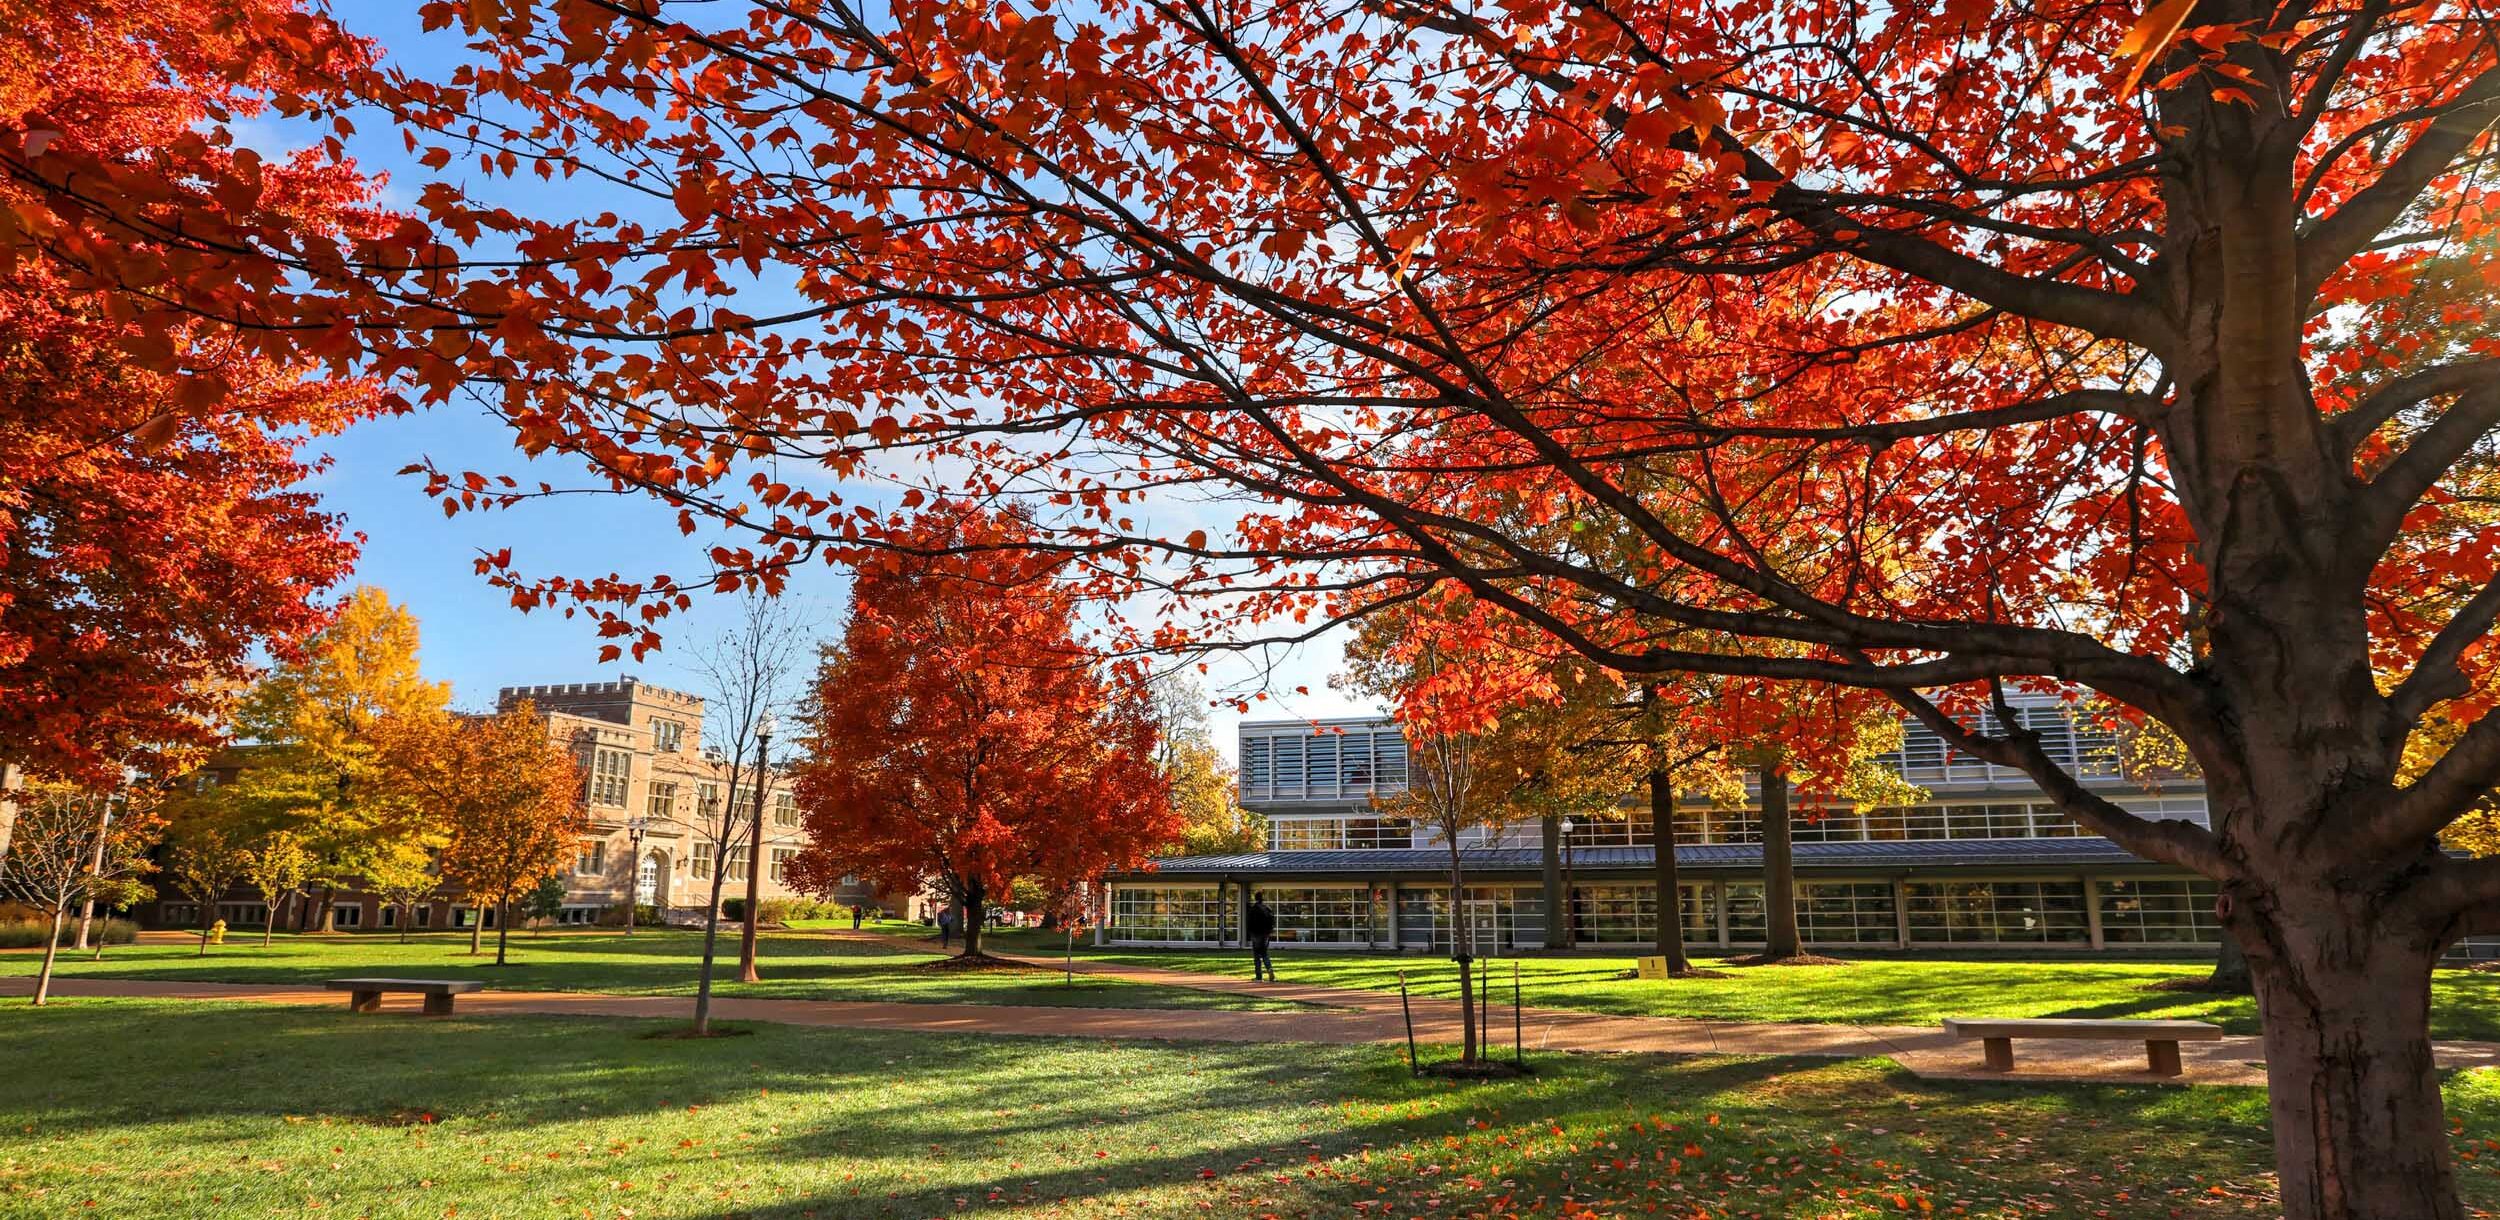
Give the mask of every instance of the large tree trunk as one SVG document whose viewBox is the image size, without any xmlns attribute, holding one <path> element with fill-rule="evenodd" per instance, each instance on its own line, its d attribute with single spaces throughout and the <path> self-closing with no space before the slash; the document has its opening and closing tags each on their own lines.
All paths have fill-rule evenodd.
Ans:
<svg viewBox="0 0 2500 1220">
<path fill-rule="evenodd" d="M 1681 923 L 1681 891 L 1673 827 L 1674 799 L 1672 774 L 1664 770 L 1652 770 L 1648 776 L 1649 797 L 1654 829 L 1655 876 L 1657 891 L 1656 949 L 1671 977 L 1690 972 Z"/>
<path fill-rule="evenodd" d="M 979 885 L 966 886 L 963 896 L 963 912 L 959 922 L 963 937 L 963 946 L 960 956 L 969 959 L 981 957 L 980 939 L 986 904 L 986 891 Z"/>
<path fill-rule="evenodd" d="M 1765 890 L 1766 936 L 1764 959 L 1776 961 L 1800 955 L 1801 945 L 1796 914 L 1794 861 L 1791 846 L 1788 778 L 1784 769 L 1771 765 L 1760 772 L 1761 835 Z"/>
<path fill-rule="evenodd" d="M 335 888 L 325 884 L 322 888 L 322 897 L 319 908 L 319 931 L 324 934 L 334 934 L 336 930 L 336 920 Z"/>
<path fill-rule="evenodd" d="M 2205 990 L 2242 995 L 2254 994 L 2254 983 L 2248 959 L 2235 940 L 2226 934 L 2220 941 L 2216 963 L 2204 986 Z"/>
<path fill-rule="evenodd" d="M 65 923 L 65 910 L 57 905 L 53 910 L 32 1000 L 33 1006 L 42 1006 L 46 1004 L 57 958 L 59 939 Z"/>
<path fill-rule="evenodd" d="M 2462 1216 L 2450 1165 L 2449 1136 L 2428 1031 L 2431 972 L 2438 945 L 2345 916 L 2330 899 L 2277 911 L 2274 943 L 2248 957 L 2263 1017 L 2264 1043 L 2283 1212 L 2294 1220 L 2451 1220 Z"/>
</svg>

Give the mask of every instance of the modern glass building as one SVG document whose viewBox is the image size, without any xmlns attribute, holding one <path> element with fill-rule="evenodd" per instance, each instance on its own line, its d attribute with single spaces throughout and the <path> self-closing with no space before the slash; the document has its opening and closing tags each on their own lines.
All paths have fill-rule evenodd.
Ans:
<svg viewBox="0 0 2500 1220">
<path fill-rule="evenodd" d="M 1932 732 L 1912 723 L 1888 763 L 1930 796 L 1919 804 L 1859 811 L 1799 797 L 1792 812 L 1799 925 L 1806 943 L 1838 949 L 1949 950 L 1990 947 L 2029 952 L 2174 951 L 2217 943 L 2213 883 L 2130 854 L 2073 823 L 2022 774 L 1957 754 Z M 1240 800 L 1270 821 L 1265 852 L 1175 859 L 1111 880 L 1102 940 L 1116 944 L 1207 947 L 1240 944 L 1243 909 L 1255 893 L 1277 912 L 1280 945 L 1310 949 L 1446 951 L 1452 942 L 1445 847 L 1434 834 L 1382 815 L 1374 800 L 1401 792 L 1409 781 L 1407 746 L 1390 720 L 1248 722 L 1240 727 Z M 1569 901 L 1571 939 L 1577 947 L 1635 949 L 1652 944 L 1661 910 L 1653 874 L 1657 835 L 1643 793 L 1627 794 L 1619 818 L 1577 826 L 1568 837 L 1568 886 L 1549 886 L 1540 825 L 1461 838 L 1467 888 L 1459 909 L 1482 953 L 1543 947 L 1554 909 Z M 1758 810 L 1681 802 L 1672 836 L 1682 883 L 1675 902 L 1688 944 L 1701 951 L 1760 945 L 1766 927 Z M 2122 806 L 2153 819 L 2207 820 L 2203 788 L 2192 776 L 2150 790 L 2121 776 L 2114 741 L 2045 699 L 2017 711 L 2073 775 Z"/>
</svg>

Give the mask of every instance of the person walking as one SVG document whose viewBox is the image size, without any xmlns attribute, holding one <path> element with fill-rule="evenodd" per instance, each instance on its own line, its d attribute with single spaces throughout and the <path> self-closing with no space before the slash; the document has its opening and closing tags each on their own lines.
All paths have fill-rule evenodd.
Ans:
<svg viewBox="0 0 2500 1220">
<path fill-rule="evenodd" d="M 1265 902 L 1263 896 L 1255 896 L 1247 913 L 1246 926 L 1252 949 L 1255 980 L 1278 981 L 1270 954 L 1270 947 L 1276 924 L 1275 913 Z"/>
<path fill-rule="evenodd" d="M 950 949 L 957 918 L 954 906 L 949 904 L 941 908 L 937 918 L 937 923 L 941 939 L 941 949 Z"/>
<path fill-rule="evenodd" d="M 856 931 L 861 929 L 864 921 L 864 905 L 855 903 L 851 911 L 851 922 L 852 930 Z"/>
</svg>

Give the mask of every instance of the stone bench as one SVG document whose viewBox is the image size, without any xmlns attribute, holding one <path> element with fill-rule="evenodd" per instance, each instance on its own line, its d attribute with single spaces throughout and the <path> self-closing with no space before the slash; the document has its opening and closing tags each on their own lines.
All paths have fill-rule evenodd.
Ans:
<svg viewBox="0 0 2500 1220">
<path fill-rule="evenodd" d="M 475 981 L 390 978 L 329 979 L 325 985 L 328 990 L 350 992 L 350 1011 L 373 1012 L 380 1010 L 380 996 L 384 993 L 411 993 L 424 995 L 423 1012 L 428 1015 L 449 1015 L 454 1012 L 454 995 L 482 990 L 482 984 Z"/>
<path fill-rule="evenodd" d="M 2024 1019 L 1982 1019 L 1956 1018 L 1944 1020 L 1944 1031 L 1960 1039 L 1983 1039 L 1985 1066 L 1990 1071 L 2007 1072 L 2013 1069 L 2012 1039 L 2022 1038 L 2145 1042 L 2150 1073 L 2160 1076 L 2180 1076 L 2182 1069 L 2179 1046 L 2182 1041 L 2218 1041 L 2224 1036 L 2220 1027 L 2204 1022 L 2180 1020 L 2080 1019 L 2060 1018 Z"/>
</svg>

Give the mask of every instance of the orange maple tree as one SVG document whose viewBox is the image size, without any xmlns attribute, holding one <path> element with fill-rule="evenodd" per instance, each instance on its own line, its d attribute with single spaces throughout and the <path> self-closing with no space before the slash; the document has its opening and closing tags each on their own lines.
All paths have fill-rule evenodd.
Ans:
<svg viewBox="0 0 2500 1220">
<path fill-rule="evenodd" d="M 439 169 L 600 185 L 576 215 L 542 191 L 532 215 L 435 181 L 409 219 L 321 242 L 203 186 L 181 200 L 228 227 L 173 231 L 136 171 L 100 163 L 65 126 L 0 118 L 0 167 L 26 199 L 0 243 L 108 280 L 120 238 L 179 243 L 187 261 L 132 308 L 215 318 L 256 347 L 348 359 L 429 401 L 477 390 L 533 452 L 563 451 L 612 487 L 751 533 L 703 574 L 582 577 L 487 568 L 523 603 L 583 599 L 635 648 L 695 589 L 920 543 L 870 474 L 904 480 L 903 508 L 1006 497 L 1031 503 L 1038 543 L 1105 594 L 1157 591 L 1204 610 L 1139 642 L 1159 646 L 1307 631 L 1447 582 L 1627 676 L 1688 672 L 1878 689 L 1962 751 L 2028 772 L 2079 821 L 2139 855 L 2213 877 L 2261 998 L 2284 1209 L 2290 1217 L 2459 1217 L 2427 1031 L 2431 963 L 2461 935 L 2500 929 L 2500 862 L 2450 859 L 2436 834 L 2500 779 L 2494 525 L 2469 486 L 2500 417 L 2491 164 L 2500 39 L 2479 0 L 2333 6 L 2229 0 L 1908 5 L 1600 0 L 1256 6 L 1115 0 L 1070 13 L 1035 4 L 503 2 L 425 6 L 475 49 L 446 79 L 415 79 L 283 4 L 267 36 L 207 25 L 245 91 L 311 113 L 363 98 Z M 2178 734 L 2208 783 L 2211 822 L 2142 819 L 2076 784 L 2003 709 L 2008 686 L 2098 694 Z M 1215 487 L 1260 502 L 1222 530 L 1165 530 L 1156 500 Z M 429 471 L 448 508 L 489 507 L 539 493 L 486 470 Z M 2416 776 L 2399 759 L 2431 714 L 2468 726 Z M 110 37 L 167 5 L 62 4 Z M 204 156 L 180 190 L 238 176 Z"/>
<path fill-rule="evenodd" d="M 963 956 L 978 959 L 986 903 L 1027 878 L 1053 894 L 1066 894 L 1116 868 L 1140 868 L 1154 851 L 1177 839 L 1182 828 L 1154 759 L 1157 725 L 1148 694 L 1135 671 L 1102 665 L 1075 635 L 1075 598 L 1045 565 L 989 549 L 1024 531 L 1011 519 L 973 517 L 946 530 L 919 533 L 934 548 L 961 544 L 984 549 L 951 558 L 872 561 L 861 569 L 843 639 L 818 674 L 808 735 L 809 758 L 796 768 L 795 785 L 810 842 L 786 868 L 790 885 L 830 896 L 845 875 L 869 878 L 882 889 L 914 893 L 931 884 L 965 912 Z"/>
<path fill-rule="evenodd" d="M 496 965 L 505 965 L 514 900 L 563 867 L 592 829 L 581 802 L 580 773 L 571 751 L 553 739 L 533 703 L 522 701 L 492 716 L 409 716 L 386 722 L 382 734 L 389 778 L 397 788 L 425 803 L 443 840 L 437 864 L 443 878 L 459 888 L 482 918 L 473 928 L 471 952 L 476 953 L 484 909 L 497 911 Z"/>
</svg>

